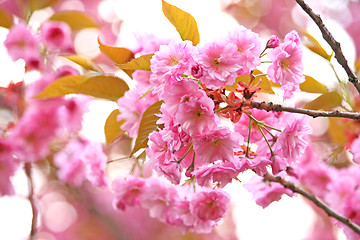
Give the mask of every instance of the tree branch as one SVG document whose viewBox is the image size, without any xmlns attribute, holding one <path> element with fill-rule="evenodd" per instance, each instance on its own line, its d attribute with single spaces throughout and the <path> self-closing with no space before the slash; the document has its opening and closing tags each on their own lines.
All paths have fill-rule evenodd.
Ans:
<svg viewBox="0 0 360 240">
<path fill-rule="evenodd" d="M 35 240 L 35 236 L 37 231 L 37 227 L 38 211 L 36 204 L 36 202 L 34 196 L 34 190 L 31 167 L 31 163 L 26 163 L 25 166 L 25 172 L 28 179 L 29 190 L 29 194 L 28 199 L 31 205 L 32 211 L 32 216 L 31 229 L 29 237 L 29 240 Z"/>
<path fill-rule="evenodd" d="M 312 194 L 290 182 L 279 176 L 275 176 L 270 174 L 271 173 L 267 173 L 263 178 L 271 182 L 275 182 L 279 183 L 284 187 L 289 189 L 303 196 L 315 204 L 315 205 L 324 210 L 327 215 L 336 219 L 350 228 L 358 234 L 360 235 L 360 227 L 352 221 L 349 219 L 341 215 L 331 208 L 325 203 L 313 194 Z"/>
<path fill-rule="evenodd" d="M 336 41 L 332 35 L 324 24 L 320 16 L 320 15 L 315 14 L 311 8 L 302 0 L 296 0 L 296 1 L 301 7 L 313 20 L 317 25 L 319 28 L 321 32 L 323 37 L 331 47 L 335 54 L 335 57 L 340 65 L 341 65 L 346 72 L 348 76 L 349 80 L 354 86 L 360 94 L 360 83 L 357 77 L 350 68 L 346 59 L 341 49 L 340 43 Z"/>
<path fill-rule="evenodd" d="M 261 102 L 257 102 L 245 100 L 238 100 L 241 102 L 242 106 L 246 106 L 252 108 L 260 109 L 268 111 L 285 112 L 287 112 L 303 114 L 310 116 L 314 118 L 319 117 L 329 117 L 346 118 L 350 119 L 359 120 L 360 118 L 360 112 L 342 112 L 337 110 L 333 111 L 328 111 L 312 110 L 300 108 L 283 106 L 279 104 L 275 104 L 271 102 L 267 102 L 263 101 Z"/>
</svg>

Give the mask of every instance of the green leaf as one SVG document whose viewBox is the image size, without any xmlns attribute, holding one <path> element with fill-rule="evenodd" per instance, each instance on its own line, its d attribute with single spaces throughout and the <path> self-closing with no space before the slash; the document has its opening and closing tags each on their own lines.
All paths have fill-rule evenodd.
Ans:
<svg viewBox="0 0 360 240">
<path fill-rule="evenodd" d="M 300 84 L 300 90 L 304 92 L 315 93 L 326 93 L 329 91 L 327 87 L 323 84 L 319 82 L 310 76 L 306 75 L 303 76 L 305 76 L 305 80 L 304 82 Z"/>
<path fill-rule="evenodd" d="M 63 96 L 69 94 L 82 94 L 92 96 L 98 98 L 102 98 L 113 101 L 117 101 L 118 98 L 122 97 L 129 88 L 125 81 L 117 77 L 113 76 L 96 76 L 92 77 L 78 76 L 65 76 L 55 81 L 51 84 L 41 93 L 34 98 L 49 98 Z"/>
<path fill-rule="evenodd" d="M 331 91 L 333 92 L 328 92 L 321 95 L 312 101 L 307 103 L 304 107 L 308 109 L 315 110 L 321 110 L 319 109 L 326 110 L 330 110 L 334 108 L 335 107 L 340 106 L 342 102 L 342 98 L 340 94 L 336 91 Z"/>
<path fill-rule="evenodd" d="M 50 20 L 55 21 L 61 21 L 66 23 L 70 26 L 73 31 L 77 31 L 86 28 L 98 28 L 98 23 L 89 15 L 84 12 L 78 11 L 60 11 L 62 12 L 58 12 L 51 16 Z"/>
<path fill-rule="evenodd" d="M 261 83 L 256 87 L 258 87 L 262 88 L 258 91 L 257 92 L 269 93 L 270 94 L 275 94 L 275 93 L 272 89 L 270 81 L 266 75 L 255 78 L 255 80 L 252 84 L 252 86 L 254 86 L 259 83 L 260 79 L 261 81 Z M 235 89 L 239 87 L 238 82 L 241 81 L 247 84 L 249 83 L 250 79 L 250 75 L 244 75 L 238 77 L 233 85 L 229 85 L 225 86 L 225 89 L 229 91 L 235 91 Z M 257 75 L 264 74 L 259 70 L 255 69 L 253 72 L 253 75 Z"/>
<path fill-rule="evenodd" d="M 11 14 L 8 13 L 5 9 L 1 8 L 0 9 L 0 27 L 8 28 L 8 29 L 12 27 L 13 23 L 13 19 L 11 15 Z"/>
<path fill-rule="evenodd" d="M 143 55 L 137 58 L 135 58 L 128 62 L 124 64 L 116 64 L 118 67 L 124 70 L 138 70 L 151 71 L 150 64 L 151 66 L 151 62 L 150 61 L 154 54 L 145 54 L 147 55 Z"/>
<path fill-rule="evenodd" d="M 112 143 L 126 132 L 120 128 L 125 121 L 126 120 L 117 121 L 117 117 L 120 113 L 118 109 L 116 109 L 111 112 L 106 121 L 104 127 L 104 131 L 107 145 Z"/>
<path fill-rule="evenodd" d="M 134 147 L 130 155 L 130 157 L 140 149 L 142 148 L 146 148 L 147 146 L 148 138 L 149 134 L 156 130 L 158 126 L 155 122 L 160 118 L 155 114 L 159 114 L 161 105 L 163 103 L 162 101 L 158 101 L 153 104 L 143 113 L 141 121 L 139 126 L 137 139 L 136 139 Z"/>
<path fill-rule="evenodd" d="M 89 59 L 78 55 L 72 55 L 70 56 L 62 56 L 65 58 L 79 65 L 85 69 L 88 70 L 97 72 L 99 71 L 99 67 Z"/>
<path fill-rule="evenodd" d="M 180 35 L 183 41 L 184 40 L 188 40 L 192 41 L 194 46 L 198 44 L 200 40 L 200 38 L 196 21 L 193 16 L 192 16 L 188 13 L 162 0 L 162 10 L 164 14 L 166 17 L 176 29 Z"/>
<path fill-rule="evenodd" d="M 329 61 L 331 60 L 333 54 L 329 55 L 320 44 L 312 35 L 305 31 L 302 31 L 303 34 L 307 37 L 308 41 L 304 42 L 304 44 L 308 49 L 322 57 Z"/>
</svg>

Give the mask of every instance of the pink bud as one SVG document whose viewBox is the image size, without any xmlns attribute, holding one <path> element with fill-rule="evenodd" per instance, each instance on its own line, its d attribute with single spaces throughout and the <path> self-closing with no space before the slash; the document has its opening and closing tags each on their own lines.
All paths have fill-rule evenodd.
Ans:
<svg viewBox="0 0 360 240">
<path fill-rule="evenodd" d="M 71 31 L 70 27 L 66 23 L 60 22 L 54 22 L 51 21 L 44 23 L 41 29 L 41 36 L 47 47 L 54 49 L 64 49 L 68 48 L 71 42 Z"/>
<path fill-rule="evenodd" d="M 277 36 L 276 35 L 272 35 L 268 41 L 266 45 L 266 48 L 275 48 L 279 46 L 279 40 Z"/>
<path fill-rule="evenodd" d="M 191 68 L 191 73 L 193 77 L 198 78 L 202 77 L 203 75 L 203 69 L 201 65 L 197 64 L 195 65 Z"/>
</svg>

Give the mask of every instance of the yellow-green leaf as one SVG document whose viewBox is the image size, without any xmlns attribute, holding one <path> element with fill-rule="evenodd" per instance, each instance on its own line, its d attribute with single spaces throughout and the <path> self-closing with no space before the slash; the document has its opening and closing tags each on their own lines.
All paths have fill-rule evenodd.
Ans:
<svg viewBox="0 0 360 240">
<path fill-rule="evenodd" d="M 305 108 L 313 110 L 321 110 L 319 109 L 326 110 L 330 110 L 334 108 L 335 107 L 340 106 L 342 102 L 342 98 L 340 94 L 336 91 L 331 91 L 333 92 L 328 92 L 321 95 L 312 101 L 306 104 L 305 107 Z"/>
<path fill-rule="evenodd" d="M 73 31 L 77 31 L 86 28 L 98 28 L 98 24 L 90 15 L 80 11 L 60 11 L 62 12 L 58 12 L 51 16 L 50 20 L 55 21 L 61 21 L 66 23 L 70 26 Z"/>
<path fill-rule="evenodd" d="M 113 76 L 96 76 L 92 77 L 78 76 L 65 76 L 55 81 L 51 84 L 41 93 L 34 98 L 47 98 L 63 96 L 69 94 L 82 94 L 92 96 L 98 98 L 102 98 L 113 101 L 117 101 L 118 98 L 122 97 L 129 88 L 125 81 L 120 78 Z"/>
<path fill-rule="evenodd" d="M 329 125 L 328 132 L 333 142 L 340 145 L 347 143 L 347 139 L 348 140 L 345 133 L 348 128 L 352 126 L 350 126 L 350 122 L 344 122 L 343 119 L 337 118 L 329 118 Z"/>
<path fill-rule="evenodd" d="M 312 35 L 305 31 L 302 31 L 303 34 L 307 37 L 308 41 L 305 41 L 304 44 L 308 49 L 322 57 L 329 61 L 332 57 L 332 53 L 331 55 L 328 54 L 320 44 Z"/>
<path fill-rule="evenodd" d="M 104 127 L 104 131 L 107 145 L 112 143 L 121 136 L 125 133 L 120 127 L 125 121 L 126 120 L 117 121 L 117 117 L 120 113 L 118 109 L 116 109 L 111 112 L 106 121 Z"/>
<path fill-rule="evenodd" d="M 145 54 L 147 55 L 143 55 L 137 58 L 135 58 L 128 62 L 124 64 L 116 64 L 118 67 L 124 70 L 140 70 L 151 71 L 150 66 L 151 65 L 150 61 L 154 54 Z"/>
<path fill-rule="evenodd" d="M 143 113 L 141 121 L 139 126 L 137 139 L 136 139 L 134 147 L 130 155 L 130 157 L 135 153 L 142 148 L 146 148 L 147 147 L 148 137 L 150 133 L 156 130 L 158 126 L 156 122 L 159 118 L 159 117 L 155 115 L 160 113 L 160 107 L 163 102 L 162 101 L 158 101 L 153 104 Z"/>
<path fill-rule="evenodd" d="M 99 71 L 99 67 L 89 59 L 78 55 L 73 55 L 69 56 L 62 56 L 65 58 L 79 65 L 85 69 L 87 70 L 94 71 L 98 72 Z"/>
<path fill-rule="evenodd" d="M 13 19 L 11 15 L 7 11 L 2 8 L 0 8 L 0 27 L 9 28 L 13 25 Z"/>
<path fill-rule="evenodd" d="M 28 2 L 29 6 L 28 8 L 33 12 L 36 10 L 42 9 L 44 8 L 53 6 L 56 3 L 60 1 L 58 0 L 31 0 Z"/>
<path fill-rule="evenodd" d="M 75 85 L 87 80 L 87 77 L 78 75 L 71 75 L 69 76 L 65 76 L 60 78 L 53 82 L 44 89 L 41 93 L 34 97 L 35 98 L 45 98 L 43 99 L 49 98 L 63 96 L 65 95 L 74 93 L 72 89 L 67 86 Z"/>
<path fill-rule="evenodd" d="M 254 83 L 253 81 L 252 86 L 254 86 L 259 83 L 260 79 L 261 81 L 261 82 L 257 87 L 261 88 L 258 92 L 268 93 L 271 94 L 275 94 L 271 87 L 270 81 L 265 74 L 262 76 L 256 77 Z M 239 87 L 238 82 L 241 81 L 247 84 L 249 83 L 250 79 L 250 75 L 245 75 L 238 77 L 233 85 L 229 85 L 225 86 L 225 89 L 229 91 L 235 91 L 235 89 Z M 256 69 L 256 70 L 253 71 L 253 75 L 259 75 L 263 74 L 261 71 Z"/>
<path fill-rule="evenodd" d="M 162 10 L 164 14 L 176 29 L 180 35 L 183 41 L 184 40 L 188 40 L 192 41 L 194 46 L 198 44 L 200 40 L 197 23 L 193 16 L 192 16 L 188 13 L 162 0 Z"/>
<path fill-rule="evenodd" d="M 101 43 L 100 39 L 98 37 L 98 40 L 100 51 L 110 58 L 115 64 L 123 64 L 129 62 L 132 58 L 133 60 L 134 56 L 133 52 L 128 49 L 119 47 L 108 46 Z"/>
<path fill-rule="evenodd" d="M 129 90 L 129 88 L 125 81 L 120 78 L 113 76 L 95 76 L 89 78 L 85 81 L 75 85 L 68 87 L 76 93 L 88 95 L 98 98 L 101 98 L 113 101 L 117 101 L 121 97 L 123 96 L 125 92 Z"/>
<path fill-rule="evenodd" d="M 303 76 L 305 76 L 305 80 L 304 82 L 300 84 L 300 90 L 304 92 L 315 93 L 326 93 L 328 92 L 328 88 L 323 84 L 319 82 L 310 76 L 306 75 Z"/>
</svg>

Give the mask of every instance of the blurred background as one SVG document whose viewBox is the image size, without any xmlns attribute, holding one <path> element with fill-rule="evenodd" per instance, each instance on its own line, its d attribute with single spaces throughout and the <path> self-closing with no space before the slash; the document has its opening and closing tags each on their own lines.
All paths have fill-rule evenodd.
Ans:
<svg viewBox="0 0 360 240">
<path fill-rule="evenodd" d="M 283 197 L 282 201 L 273 203 L 264 210 L 252 200 L 252 195 L 242 188 L 242 184 L 237 182 L 232 184 L 224 189 L 232 195 L 232 208 L 222 225 L 216 228 L 213 233 L 206 235 L 187 234 L 183 235 L 178 229 L 161 223 L 149 217 L 147 212 L 140 209 L 130 208 L 123 212 L 114 211 L 111 204 L 112 194 L 107 190 L 96 189 L 86 185 L 80 189 L 71 188 L 53 179 L 49 180 L 40 172 L 35 175 L 35 191 L 41 213 L 39 221 L 41 226 L 37 239 L 41 240 L 90 239 L 158 239 L 225 239 L 257 240 L 264 239 L 300 239 L 319 239 L 312 236 L 315 230 L 330 224 L 326 217 L 316 214 L 311 206 L 300 197 L 294 198 Z M 74 44 L 76 54 L 95 60 L 103 58 L 98 48 L 97 36 L 108 45 L 124 47 L 131 49 L 138 47 L 136 41 L 138 34 L 153 34 L 160 38 L 180 39 L 177 32 L 161 12 L 161 0 L 66 0 L 58 1 L 53 6 L 36 11 L 29 22 L 35 30 L 57 10 L 78 10 L 90 15 L 100 23 L 101 28 L 86 28 L 76 33 Z M 297 5 L 295 1 L 281 0 L 171 0 L 167 1 L 191 14 L 197 21 L 202 42 L 207 42 L 222 36 L 239 24 L 251 29 L 259 34 L 265 43 L 270 36 L 276 34 L 280 39 L 292 30 L 305 30 L 316 38 L 329 54 L 331 51 L 324 42 L 318 29 Z M 320 13 L 335 38 L 342 43 L 343 50 L 350 64 L 355 65 L 360 53 L 360 14 L 360 2 L 348 0 L 312 0 L 308 2 L 316 12 Z M 30 229 L 32 214 L 30 205 L 27 199 L 28 193 L 27 179 L 23 171 L 19 170 L 12 179 L 16 190 L 16 196 L 0 198 L 0 239 L 13 240 L 27 239 Z M 108 115 L 117 106 L 113 103 L 97 100 L 91 102 L 88 113 L 84 117 L 82 134 L 86 137 L 98 141 L 105 142 L 103 126 Z M 13 61 L 7 56 L 6 48 L 0 44 L 0 71 L 2 75 L 0 82 L 1 86 L 7 86 L 10 81 L 17 82 L 24 80 L 31 81 L 40 75 L 35 72 L 26 73 L 23 60 Z M 329 86 L 333 85 L 337 81 L 329 65 L 314 53 L 304 47 L 304 68 L 306 74 Z M 14 13 L 21 15 L 20 7 L 21 1 L 0 0 L 0 8 L 9 9 Z M 321 135 L 325 133 L 329 124 L 326 119 L 312 121 L 316 134 Z M 115 170 L 109 170 L 109 177 L 113 178 L 128 171 L 128 166 L 112 164 Z M 9 29 L 0 28 L 0 42 L 4 42 Z M 8 122 L 11 117 L 5 110 L 1 115 L 0 122 Z M 345 72 L 334 63 L 340 78 L 346 78 Z M 252 174 L 244 174 L 238 178 L 245 182 Z M 342 232 L 335 229 L 337 239 L 344 239 Z M 103 64 L 104 71 L 114 71 Z M 125 79 L 126 75 L 119 71 L 118 75 Z M 134 84 L 128 80 L 129 86 Z"/>
</svg>

